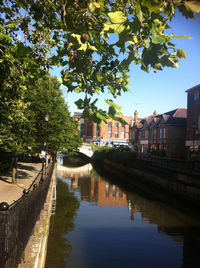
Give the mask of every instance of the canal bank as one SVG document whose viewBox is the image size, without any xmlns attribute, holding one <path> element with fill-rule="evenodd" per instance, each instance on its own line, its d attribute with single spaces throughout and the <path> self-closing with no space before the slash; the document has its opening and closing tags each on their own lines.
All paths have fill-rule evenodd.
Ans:
<svg viewBox="0 0 200 268">
<path fill-rule="evenodd" d="M 47 244 L 49 232 L 50 222 L 51 215 L 55 212 L 56 192 L 56 174 L 57 166 L 55 163 L 54 168 L 52 174 L 50 183 L 47 195 L 46 200 L 42 209 L 38 220 L 35 225 L 34 229 L 31 236 L 30 237 L 24 252 L 22 261 L 21 262 L 18 266 L 18 268 L 41 268 L 45 267 L 45 263 L 47 247 Z"/>
<path fill-rule="evenodd" d="M 102 166 L 106 170 L 114 174 L 122 177 L 122 178 L 130 183 L 133 183 L 133 180 L 141 183 L 145 183 L 154 187 L 158 189 L 173 195 L 174 196 L 198 205 L 200 204 L 200 176 L 191 176 L 187 174 L 176 172 L 172 172 L 168 170 L 160 168 L 151 168 L 149 167 L 145 169 L 137 168 L 126 167 L 123 165 L 104 158 L 100 161 L 98 161 Z M 123 177 L 123 174 L 128 175 Z"/>
</svg>

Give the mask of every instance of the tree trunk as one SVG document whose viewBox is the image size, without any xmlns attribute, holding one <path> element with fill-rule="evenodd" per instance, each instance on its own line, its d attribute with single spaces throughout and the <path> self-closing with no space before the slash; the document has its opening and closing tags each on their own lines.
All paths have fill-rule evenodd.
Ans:
<svg viewBox="0 0 200 268">
<path fill-rule="evenodd" d="M 17 158 L 15 154 L 13 156 L 12 171 L 12 184 L 17 184 L 17 175 L 16 177 L 17 173 Z"/>
</svg>

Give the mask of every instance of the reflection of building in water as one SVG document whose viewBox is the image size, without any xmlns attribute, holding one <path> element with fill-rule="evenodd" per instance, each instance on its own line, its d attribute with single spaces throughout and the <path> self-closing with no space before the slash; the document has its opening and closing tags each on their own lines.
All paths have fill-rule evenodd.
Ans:
<svg viewBox="0 0 200 268">
<path fill-rule="evenodd" d="M 136 194 L 131 194 L 127 193 L 127 198 L 129 201 L 129 207 L 131 211 L 131 219 L 134 220 L 135 214 L 136 212 L 140 212 L 143 221 L 147 221 L 151 224 L 157 224 L 159 234 L 167 235 L 171 237 L 174 243 L 179 243 L 183 244 L 183 259 L 182 268 L 200 268 L 200 224 L 198 221 L 194 220 L 179 212 L 174 209 L 170 208 L 162 203 L 142 198 L 142 197 Z"/>
<path fill-rule="evenodd" d="M 119 187 L 112 185 L 98 177 L 99 176 L 88 178 L 89 177 L 84 177 L 80 179 L 78 177 L 76 174 L 72 180 L 72 184 L 71 185 L 72 189 L 80 188 L 82 199 L 83 201 L 94 202 L 101 206 L 105 207 L 106 206 L 127 206 L 127 199 L 126 194 L 125 194 L 121 191 Z"/>
</svg>

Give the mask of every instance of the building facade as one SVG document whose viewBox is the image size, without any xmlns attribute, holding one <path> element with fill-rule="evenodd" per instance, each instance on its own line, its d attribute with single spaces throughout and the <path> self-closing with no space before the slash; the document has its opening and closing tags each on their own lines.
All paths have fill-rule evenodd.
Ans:
<svg viewBox="0 0 200 268">
<path fill-rule="evenodd" d="M 195 154 L 200 155 L 200 84 L 186 90 L 187 94 L 187 125 L 186 136 L 186 140 L 185 144 L 187 149 L 187 158 L 190 158 L 192 154 Z"/>
<path fill-rule="evenodd" d="M 176 158 L 180 159 L 184 158 L 185 154 L 186 125 L 187 109 L 179 108 L 174 110 L 167 112 L 163 114 L 157 115 L 156 111 L 151 115 L 143 119 L 138 120 L 136 115 L 134 118 L 133 124 L 130 128 L 130 142 L 133 146 L 133 151 L 141 153 L 148 153 L 166 157 L 171 158 Z"/>
<path fill-rule="evenodd" d="M 121 116 L 119 117 L 125 120 L 127 124 L 125 125 L 119 122 L 112 119 L 107 119 L 107 123 L 103 122 L 99 125 L 93 122 L 91 122 L 87 119 L 84 120 L 84 142 L 88 142 L 101 146 L 109 145 L 107 146 L 120 145 L 128 145 L 129 143 L 129 126 L 133 117 L 129 116 Z"/>
</svg>

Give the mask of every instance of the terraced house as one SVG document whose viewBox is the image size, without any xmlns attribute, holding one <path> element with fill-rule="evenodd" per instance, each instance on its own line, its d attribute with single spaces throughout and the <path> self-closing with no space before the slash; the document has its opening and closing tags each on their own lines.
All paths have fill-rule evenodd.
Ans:
<svg viewBox="0 0 200 268">
<path fill-rule="evenodd" d="M 183 108 L 177 108 L 177 109 L 161 114 L 157 115 L 156 111 L 151 115 L 145 118 L 141 119 L 137 119 L 137 111 L 134 115 L 134 120 L 132 126 L 130 126 L 130 142 L 133 147 L 133 151 L 136 151 L 140 153 L 147 153 L 154 154 L 171 158 L 176 158 L 180 159 L 185 158 L 185 151 L 186 127 L 187 109 Z"/>
<path fill-rule="evenodd" d="M 188 111 L 187 122 L 186 143 L 185 143 L 187 150 L 187 158 L 191 158 L 192 155 L 197 155 L 200 159 L 200 84 L 199 84 L 195 86 L 187 90 L 186 89 L 187 95 L 187 105 Z"/>
</svg>

